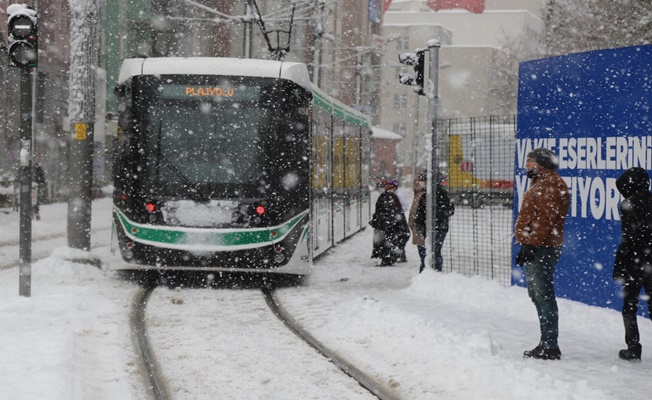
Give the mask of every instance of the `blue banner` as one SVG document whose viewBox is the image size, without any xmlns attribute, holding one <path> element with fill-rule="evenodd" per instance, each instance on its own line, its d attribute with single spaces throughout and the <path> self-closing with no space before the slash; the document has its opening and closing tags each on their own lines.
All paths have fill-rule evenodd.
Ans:
<svg viewBox="0 0 652 400">
<path fill-rule="evenodd" d="M 592 305 L 621 309 L 622 299 L 620 288 L 612 279 L 614 257 L 620 238 L 619 205 L 622 199 L 615 185 L 616 179 L 629 167 L 641 167 L 652 171 L 652 45 L 647 45 L 579 53 L 525 62 L 520 65 L 519 80 L 514 213 L 516 218 L 525 191 L 529 185 L 525 172 L 525 159 L 528 152 L 537 147 L 547 147 L 559 156 L 559 173 L 568 184 L 571 194 L 571 205 L 565 228 L 565 244 L 561 259 L 556 269 L 555 281 L 556 291 L 559 296 Z M 522 268 L 513 264 L 512 284 L 524 286 L 524 280 Z M 647 314 L 647 303 L 641 300 L 640 313 Z M 514 257 L 519 246 L 514 246 Z"/>
</svg>

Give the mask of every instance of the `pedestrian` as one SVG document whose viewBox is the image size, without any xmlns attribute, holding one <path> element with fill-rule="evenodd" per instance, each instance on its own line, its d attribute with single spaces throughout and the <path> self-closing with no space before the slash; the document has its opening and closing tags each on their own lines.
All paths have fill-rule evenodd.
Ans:
<svg viewBox="0 0 652 400">
<path fill-rule="evenodd" d="M 379 233 L 378 237 L 373 238 L 377 242 L 381 260 L 380 266 L 392 266 L 396 263 L 400 256 L 400 252 L 409 238 L 409 230 L 402 206 L 396 194 L 398 187 L 397 181 L 391 181 L 386 184 L 385 191 L 379 197 L 376 203 L 375 211 L 371 222 L 370 223 Z"/>
<path fill-rule="evenodd" d="M 409 213 L 408 224 L 412 233 L 412 243 L 417 246 L 418 253 L 420 258 L 420 272 L 422 272 L 425 267 L 426 248 L 425 245 L 426 230 L 425 217 L 425 205 L 421 208 L 419 208 L 421 198 L 426 196 L 426 186 L 427 175 L 422 174 L 413 181 L 413 189 L 414 195 L 411 207 Z M 420 213 L 420 218 L 419 223 L 417 226 L 417 213 Z"/>
<path fill-rule="evenodd" d="M 415 197 L 410 212 L 410 227 L 413 233 L 413 244 L 417 245 L 420 258 L 420 274 L 425 268 L 425 259 L 426 255 L 425 240 L 427 233 L 427 195 L 427 173 L 422 173 L 413 187 L 415 193 Z M 435 265 L 435 271 L 441 272 L 443 269 L 443 257 L 442 253 L 443 245 L 449 229 L 449 220 L 456 210 L 451 200 L 448 192 L 439 181 L 436 185 L 435 204 L 435 247 L 434 251 Z"/>
<path fill-rule="evenodd" d="M 406 240 L 400 250 L 400 252 L 399 256 L 397 260 L 398 263 L 406 263 L 407 261 L 406 251 L 405 248 L 407 244 L 407 240 Z M 396 190 L 396 194 L 400 202 L 401 206 L 403 210 L 407 210 L 409 204 L 400 191 Z"/>
<path fill-rule="evenodd" d="M 384 234 L 382 230 L 376 227 L 375 221 L 372 219 L 369 224 L 374 228 L 374 232 L 372 242 L 372 253 L 371 258 L 381 258 L 382 252 L 381 250 L 383 245 L 384 238 Z M 376 187 L 379 192 L 381 197 L 385 193 L 385 189 L 388 182 L 384 179 L 379 179 L 376 184 Z M 376 204 L 378 206 L 378 200 Z"/>
<path fill-rule="evenodd" d="M 543 148 L 538 148 L 527 154 L 526 163 L 527 175 L 530 180 L 530 186 L 523 196 L 521 209 L 515 224 L 515 240 L 521 247 L 516 259 L 516 264 L 524 266 L 528 293 L 536 308 L 540 325 L 540 342 L 535 348 L 524 352 L 524 357 L 548 360 L 560 360 L 561 354 L 558 343 L 558 309 L 554 287 L 554 277 L 555 267 L 561 255 L 564 241 L 564 226 L 570 203 L 570 195 L 568 187 L 556 171 L 558 160 L 553 151 Z"/>
<path fill-rule="evenodd" d="M 41 219 L 40 210 L 40 203 L 46 201 L 47 195 L 47 182 L 44 171 L 40 164 L 34 163 L 33 172 L 34 170 L 33 182 L 36 186 L 36 195 L 35 202 L 33 206 L 34 217 L 37 221 Z"/>
<path fill-rule="evenodd" d="M 622 313 L 625 331 L 625 341 L 628 349 L 619 350 L 619 358 L 631 361 L 641 359 L 642 347 L 639 341 L 639 332 L 637 322 L 637 314 L 640 291 L 643 287 L 647 297 L 648 310 L 652 313 L 652 194 L 650 190 L 650 179 L 646 170 L 638 167 L 633 167 L 624 172 L 616 181 L 617 188 L 624 198 L 620 206 L 621 238 L 615 257 L 613 278 L 622 284 L 623 296 L 623 304 Z"/>
</svg>

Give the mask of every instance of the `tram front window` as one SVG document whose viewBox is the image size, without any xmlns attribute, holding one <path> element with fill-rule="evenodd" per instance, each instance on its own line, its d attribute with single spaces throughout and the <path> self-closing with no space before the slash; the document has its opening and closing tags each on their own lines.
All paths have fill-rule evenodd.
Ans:
<svg viewBox="0 0 652 400">
<path fill-rule="evenodd" d="M 148 149 L 154 164 L 147 167 L 150 180 L 162 189 L 173 190 L 181 185 L 185 187 L 206 184 L 210 186 L 233 185 L 250 185 L 255 184 L 262 170 L 260 135 L 269 121 L 269 110 L 259 107 L 248 107 L 232 103 L 224 104 L 189 102 L 167 102 L 150 111 L 150 116 L 155 117 L 148 136 Z"/>
</svg>

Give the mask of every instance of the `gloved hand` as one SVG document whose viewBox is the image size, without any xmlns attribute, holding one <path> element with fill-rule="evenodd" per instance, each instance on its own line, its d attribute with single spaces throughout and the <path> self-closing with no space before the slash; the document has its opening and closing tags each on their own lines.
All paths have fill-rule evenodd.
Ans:
<svg viewBox="0 0 652 400">
<path fill-rule="evenodd" d="M 536 251 L 538 247 L 530 245 L 522 245 L 520 250 L 516 257 L 516 265 L 523 265 L 534 260 Z"/>
</svg>

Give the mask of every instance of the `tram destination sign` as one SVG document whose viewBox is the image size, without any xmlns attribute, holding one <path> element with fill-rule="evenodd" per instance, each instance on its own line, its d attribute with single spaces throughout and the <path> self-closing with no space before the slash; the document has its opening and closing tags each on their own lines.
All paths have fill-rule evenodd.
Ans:
<svg viewBox="0 0 652 400">
<path fill-rule="evenodd" d="M 261 90 L 260 86 L 233 85 L 195 85 L 173 84 L 162 84 L 160 94 L 162 99 L 178 100 L 185 99 L 191 99 L 212 98 L 216 99 L 223 98 L 233 101 L 256 101 L 260 99 Z"/>
</svg>

